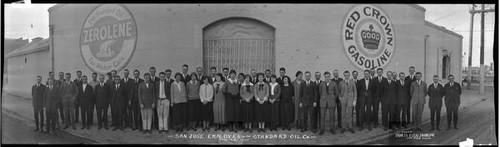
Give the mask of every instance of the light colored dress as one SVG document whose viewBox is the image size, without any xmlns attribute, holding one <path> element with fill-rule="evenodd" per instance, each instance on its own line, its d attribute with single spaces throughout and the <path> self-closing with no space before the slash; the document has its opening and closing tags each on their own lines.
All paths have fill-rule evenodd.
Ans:
<svg viewBox="0 0 500 147">
<path fill-rule="evenodd" d="M 213 84 L 214 90 L 214 98 L 213 107 L 214 119 L 214 123 L 217 123 L 222 124 L 226 123 L 225 112 L 225 93 L 226 87 L 225 89 L 226 84 L 223 82 L 216 82 Z"/>
</svg>

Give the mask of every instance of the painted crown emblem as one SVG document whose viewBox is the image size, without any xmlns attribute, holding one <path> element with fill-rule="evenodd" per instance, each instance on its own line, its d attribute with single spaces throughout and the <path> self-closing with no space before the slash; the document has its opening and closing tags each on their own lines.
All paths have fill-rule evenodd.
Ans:
<svg viewBox="0 0 500 147">
<path fill-rule="evenodd" d="M 365 48 L 374 50 L 378 49 L 378 47 L 380 39 L 380 33 L 373 31 L 373 25 L 370 24 L 369 26 L 370 30 L 362 30 L 361 32 L 361 36 L 363 45 Z"/>
</svg>

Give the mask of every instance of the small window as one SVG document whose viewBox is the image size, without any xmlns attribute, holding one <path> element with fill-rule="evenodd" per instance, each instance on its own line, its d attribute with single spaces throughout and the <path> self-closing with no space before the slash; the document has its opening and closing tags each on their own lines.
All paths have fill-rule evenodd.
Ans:
<svg viewBox="0 0 500 147">
<path fill-rule="evenodd" d="M 25 58 L 25 63 L 27 63 L 27 58 Z"/>
</svg>

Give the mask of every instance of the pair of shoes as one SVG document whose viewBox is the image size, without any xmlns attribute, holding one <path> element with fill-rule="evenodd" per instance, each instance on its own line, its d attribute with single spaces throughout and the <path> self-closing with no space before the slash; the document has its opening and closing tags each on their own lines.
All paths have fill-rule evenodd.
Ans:
<svg viewBox="0 0 500 147">
<path fill-rule="evenodd" d="M 319 135 L 323 135 L 324 134 L 324 130 L 321 130 L 319 133 Z"/>
<path fill-rule="evenodd" d="M 441 131 L 440 128 L 436 128 L 436 130 Z"/>
<path fill-rule="evenodd" d="M 306 132 L 308 130 L 306 129 L 302 129 L 301 132 Z"/>
<path fill-rule="evenodd" d="M 430 131 L 435 131 L 435 128 L 433 126 Z"/>
<path fill-rule="evenodd" d="M 39 130 L 39 128 L 37 128 L 34 130 L 32 131 L 38 132 Z"/>
<path fill-rule="evenodd" d="M 81 130 L 85 129 L 84 125 L 83 127 L 82 125 Z"/>
<path fill-rule="evenodd" d="M 342 129 L 341 131 L 342 135 L 345 131 L 345 129 Z"/>
<path fill-rule="evenodd" d="M 356 132 L 352 129 L 349 129 L 349 131 L 353 134 Z"/>
<path fill-rule="evenodd" d="M 365 130 L 364 129 L 364 127 L 360 127 L 359 131 Z"/>
<path fill-rule="evenodd" d="M 454 129 L 457 129 L 458 131 L 458 128 L 455 124 Z"/>
<path fill-rule="evenodd" d="M 332 134 L 336 134 L 335 130 L 334 129 L 330 129 L 330 133 Z"/>
</svg>

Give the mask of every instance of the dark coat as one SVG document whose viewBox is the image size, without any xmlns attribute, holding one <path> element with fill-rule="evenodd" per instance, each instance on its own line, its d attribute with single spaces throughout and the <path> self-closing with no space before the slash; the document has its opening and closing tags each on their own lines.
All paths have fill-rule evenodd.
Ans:
<svg viewBox="0 0 500 147">
<path fill-rule="evenodd" d="M 137 83 L 136 84 L 135 79 L 132 79 L 133 85 L 132 84 L 132 88 L 129 92 L 130 97 L 129 101 L 130 100 L 132 104 L 138 104 L 138 89 L 140 84 L 144 82 L 144 80 L 139 78 Z"/>
<path fill-rule="evenodd" d="M 373 82 L 375 86 L 375 88 L 373 92 L 373 95 L 374 99 L 380 99 L 378 100 L 382 99 L 382 98 L 385 94 L 385 90 L 387 83 L 387 78 L 384 77 L 383 76 L 381 81 L 379 81 L 378 77 L 374 77 L 371 82 Z"/>
<path fill-rule="evenodd" d="M 339 79 L 338 77 L 336 81 L 334 77 L 331 79 L 331 80 L 335 82 L 337 86 L 336 89 L 337 87 L 336 91 L 339 93 L 340 93 L 341 89 L 340 84 L 341 81 L 343 81 L 343 79 L 339 77 Z M 337 94 L 336 97 L 337 98 L 339 98 L 340 94 Z"/>
<path fill-rule="evenodd" d="M 80 86 L 78 86 L 78 90 L 79 90 L 77 98 L 77 100 L 80 105 L 86 107 L 84 106 L 90 107 L 92 104 L 92 99 L 94 95 L 94 93 L 92 88 L 93 87 L 88 84 L 86 86 L 85 91 L 83 91 L 83 84 Z"/>
<path fill-rule="evenodd" d="M 460 97 L 461 93 L 462 93 L 460 84 L 456 82 L 454 82 L 453 86 L 450 86 L 450 84 L 446 84 L 444 87 L 445 93 L 445 104 L 447 107 L 452 106 L 459 106 L 461 102 Z"/>
<path fill-rule="evenodd" d="M 79 79 L 77 78 L 73 81 L 77 87 L 81 86 L 83 83 L 81 78 Z"/>
<path fill-rule="evenodd" d="M 307 86 L 306 81 L 305 81 L 301 83 L 300 91 L 300 103 L 302 103 L 303 107 L 310 106 L 314 105 L 312 104 L 318 102 L 317 99 L 317 90 L 315 82 L 311 81 L 310 82 L 309 86 Z"/>
<path fill-rule="evenodd" d="M 128 102 L 130 102 L 132 98 L 131 92 L 134 86 L 134 79 L 133 79 L 129 77 L 127 81 L 128 82 L 125 82 L 125 78 L 121 79 L 121 83 L 124 84 L 125 88 L 124 86 L 126 92 L 125 97 L 125 101 L 128 105 Z"/>
<path fill-rule="evenodd" d="M 171 82 L 167 81 L 167 78 L 164 83 L 164 89 L 166 98 L 170 101 L 171 99 L 171 95 L 170 90 L 171 86 Z M 159 81 L 155 83 L 155 87 L 154 91 L 155 95 L 155 99 L 159 99 L 160 87 L 160 81 Z"/>
<path fill-rule="evenodd" d="M 48 85 L 47 87 L 46 85 L 43 95 L 45 101 L 44 103 L 47 110 L 51 110 L 49 109 L 56 110 L 54 109 L 58 107 L 57 106 L 61 101 L 61 100 L 58 94 L 59 89 L 54 85 L 51 91 Z"/>
<path fill-rule="evenodd" d="M 191 75 L 189 74 L 185 74 L 187 75 L 182 75 L 181 81 L 185 83 L 183 84 L 189 83 L 187 82 L 191 81 Z"/>
<path fill-rule="evenodd" d="M 99 108 L 104 108 L 104 107 L 109 105 L 110 100 L 109 99 L 109 93 L 111 93 L 108 85 L 104 84 L 101 87 L 100 83 L 98 83 L 95 88 L 94 93 L 96 101 L 96 107 Z"/>
<path fill-rule="evenodd" d="M 364 77 L 363 79 L 358 80 L 357 85 L 358 85 L 357 88 L 358 95 L 357 103 L 371 104 L 373 100 L 372 95 L 375 88 L 374 85 L 373 81 L 372 81 L 368 79 L 369 81 L 368 89 L 366 89 L 366 85 Z"/>
<path fill-rule="evenodd" d="M 408 104 L 410 101 L 409 87 L 410 83 L 404 82 L 404 85 L 401 84 L 401 80 L 398 80 L 396 85 L 397 87 L 397 104 L 402 105 L 404 104 Z"/>
<path fill-rule="evenodd" d="M 397 102 L 397 85 L 396 81 L 392 80 L 390 84 L 389 85 L 388 79 L 385 83 L 384 92 L 385 90 L 384 95 L 381 99 L 383 105 L 386 104 L 396 104 Z"/>
<path fill-rule="evenodd" d="M 442 107 L 442 99 L 444 95 L 444 89 L 442 85 L 438 83 L 437 85 L 438 85 L 436 89 L 433 82 L 432 84 L 429 84 L 428 88 L 427 93 L 429 97 L 429 107 Z"/>
<path fill-rule="evenodd" d="M 146 82 L 144 82 L 140 84 L 138 90 L 138 100 L 140 105 L 141 103 L 144 107 L 145 108 L 152 108 L 152 105 L 155 104 L 155 99 L 158 97 L 155 97 L 154 92 L 154 88 L 153 83 L 149 83 L 147 87 L 146 84 Z"/>
<path fill-rule="evenodd" d="M 40 84 L 38 87 L 36 84 L 32 86 L 32 99 L 33 97 L 32 105 L 34 109 L 43 109 L 44 105 L 44 100 L 43 93 L 44 95 L 45 86 L 44 84 Z"/>
<path fill-rule="evenodd" d="M 115 83 L 112 87 L 112 94 L 111 103 L 114 104 L 123 104 L 125 102 L 126 98 L 125 95 L 126 97 L 126 92 L 125 87 L 126 87 L 122 82 L 118 88 L 117 90 Z"/>
</svg>

